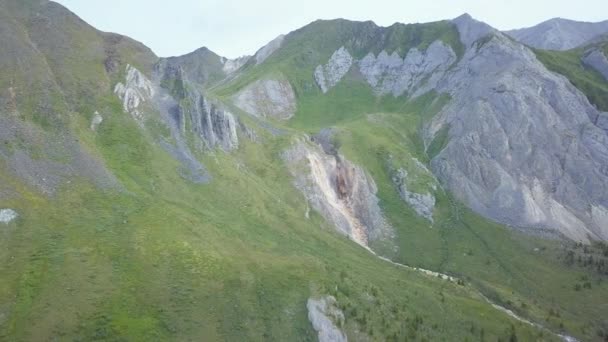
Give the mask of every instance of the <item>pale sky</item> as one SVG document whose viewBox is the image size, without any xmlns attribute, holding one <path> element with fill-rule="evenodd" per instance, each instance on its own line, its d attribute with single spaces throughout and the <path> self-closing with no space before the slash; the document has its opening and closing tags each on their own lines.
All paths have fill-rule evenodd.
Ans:
<svg viewBox="0 0 608 342">
<path fill-rule="evenodd" d="M 531 26 L 554 17 L 596 22 L 608 19 L 608 0 L 364 0 L 155 0 L 56 0 L 99 29 L 124 34 L 142 42 L 151 48 L 160 56 L 182 55 L 204 46 L 223 56 L 231 58 L 255 53 L 258 49 L 280 34 L 287 33 L 318 19 L 344 18 L 354 20 L 372 20 L 378 25 L 387 26 L 396 22 L 407 23 L 425 22 L 454 18 L 465 12 L 501 30 Z"/>
</svg>

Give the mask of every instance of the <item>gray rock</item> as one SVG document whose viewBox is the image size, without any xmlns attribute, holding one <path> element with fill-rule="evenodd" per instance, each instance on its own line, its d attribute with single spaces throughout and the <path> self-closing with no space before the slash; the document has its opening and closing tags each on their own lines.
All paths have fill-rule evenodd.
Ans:
<svg viewBox="0 0 608 342">
<path fill-rule="evenodd" d="M 224 65 L 222 70 L 228 75 L 233 73 L 239 69 L 247 63 L 251 58 L 251 56 L 244 56 L 234 59 L 229 59 L 223 58 L 222 61 Z"/>
<path fill-rule="evenodd" d="M 314 76 L 316 82 L 321 89 L 323 93 L 327 93 L 327 91 L 335 86 L 349 71 L 353 63 L 353 58 L 345 48 L 342 46 L 339 50 L 335 51 L 326 65 L 320 65 L 315 69 Z"/>
<path fill-rule="evenodd" d="M 595 50 L 588 51 L 583 58 L 583 63 L 591 67 L 601 74 L 608 82 L 608 59 L 601 50 L 597 49 L 593 49 Z"/>
<path fill-rule="evenodd" d="M 211 102 L 205 98 L 198 91 L 188 91 L 188 96 L 192 105 L 181 109 L 190 116 L 193 127 L 192 128 L 205 144 L 206 148 L 211 149 L 217 146 L 221 148 L 225 151 L 230 151 L 238 149 L 239 144 L 237 132 L 237 123 L 232 113 Z"/>
<path fill-rule="evenodd" d="M 519 41 L 529 46 L 542 49 L 553 50 L 566 50 L 575 48 L 584 45 L 605 33 L 608 33 L 608 21 L 595 23 L 581 22 L 559 18 L 554 18 L 532 27 L 507 31 L 505 33 Z"/>
<path fill-rule="evenodd" d="M 0 209 L 0 223 L 8 224 L 14 220 L 18 217 L 18 213 L 12 209 Z"/>
<path fill-rule="evenodd" d="M 418 215 L 425 218 L 431 222 L 433 222 L 433 212 L 436 201 L 434 196 L 430 193 L 422 194 L 410 191 L 407 186 L 406 182 L 408 175 L 407 171 L 403 169 L 399 169 L 392 175 L 392 180 L 399 192 L 400 196 L 407 204 L 411 206 Z"/>
<path fill-rule="evenodd" d="M 337 306 L 337 301 L 332 295 L 318 299 L 309 298 L 307 302 L 308 316 L 309 320 L 318 334 L 318 338 L 319 342 L 347 342 L 347 337 L 338 326 L 343 326 L 345 318 L 343 313 Z"/>
<path fill-rule="evenodd" d="M 598 111 L 588 102 L 587 98 L 563 77 L 548 71 L 530 49 L 496 32 L 486 43 L 469 48 L 459 63 L 442 77 L 436 88 L 438 92 L 448 93 L 452 99 L 424 130 L 427 147 L 440 128 L 449 127 L 449 141 L 444 150 L 431 161 L 432 170 L 454 195 L 480 214 L 500 222 L 516 226 L 554 229 L 577 241 L 588 241 L 588 237 L 608 240 L 608 223 L 606 212 L 608 205 L 608 139 L 606 132 L 594 125 L 599 116 Z M 463 41 L 472 42 L 470 24 L 461 24 Z"/>
<path fill-rule="evenodd" d="M 90 128 L 92 131 L 96 131 L 98 127 L 103 121 L 103 117 L 97 112 L 95 112 L 93 117 L 91 121 Z"/>
<path fill-rule="evenodd" d="M 324 153 L 319 146 L 310 142 L 303 138 L 298 138 L 290 148 L 283 153 L 283 157 L 293 177 L 296 188 L 302 192 L 313 209 L 320 213 L 329 223 L 333 224 L 338 232 L 348 236 L 353 240 L 364 247 L 368 247 L 370 242 L 377 240 L 389 241 L 395 233 L 386 221 L 378 204 L 379 200 L 376 196 L 377 188 L 372 178 L 368 176 L 362 168 L 352 163 L 339 154 L 331 155 Z"/>
<path fill-rule="evenodd" d="M 156 72 L 154 82 L 150 80 L 144 75 L 132 66 L 127 66 L 127 73 L 125 84 L 118 83 L 114 92 L 123 100 L 125 111 L 130 113 L 143 129 L 146 118 L 158 113 L 160 119 L 169 129 L 171 133 L 171 142 L 161 137 L 159 142 L 162 148 L 180 163 L 182 167 L 181 173 L 183 177 L 195 183 L 208 183 L 211 178 L 206 169 L 197 159 L 192 152 L 183 133 L 184 128 L 183 111 L 175 98 L 165 89 L 160 86 L 161 76 L 166 75 L 162 70 Z M 196 107 L 191 112 L 194 119 L 200 114 L 201 135 L 199 137 L 209 138 L 210 147 L 218 143 L 216 132 L 219 130 L 207 121 L 212 117 L 211 113 L 203 113 L 200 108 Z M 235 128 L 233 118 L 231 129 L 229 123 L 223 123 L 219 125 L 220 129 L 225 129 L 229 132 L 233 132 Z M 195 105 L 200 103 L 198 98 L 193 95 L 187 99 L 193 100 Z M 227 147 L 234 141 L 229 137 L 224 140 Z M 214 119 L 219 115 L 213 115 Z M 148 106 L 143 106 L 144 102 Z"/>
<path fill-rule="evenodd" d="M 285 37 L 284 35 L 280 35 L 256 52 L 254 56 L 257 65 L 261 64 L 277 50 L 281 47 Z"/>
<path fill-rule="evenodd" d="M 471 47 L 474 43 L 490 34 L 497 33 L 495 29 L 485 23 L 473 19 L 469 14 L 465 14 L 461 16 L 452 20 L 452 21 L 456 26 L 459 32 L 461 41 L 465 46 L 467 48 Z"/>
<path fill-rule="evenodd" d="M 134 118 L 140 122 L 144 119 L 143 115 L 139 109 L 140 105 L 149 100 L 155 95 L 154 87 L 151 81 L 138 70 L 130 65 L 128 65 L 126 71 L 126 76 L 125 83 L 118 83 L 115 87 L 114 92 L 123 102 L 123 107 L 124 111 L 130 113 Z"/>
<path fill-rule="evenodd" d="M 283 79 L 263 79 L 254 82 L 246 87 L 234 96 L 233 100 L 236 106 L 248 113 L 254 116 L 263 118 L 267 117 L 282 120 L 290 119 L 295 114 L 296 108 L 296 101 L 295 94 L 289 82 Z"/>
<path fill-rule="evenodd" d="M 431 89 L 435 87 L 439 77 L 434 77 L 434 75 L 441 75 L 456 61 L 457 57 L 453 50 L 443 42 L 439 41 L 434 41 L 424 53 L 415 48 L 411 49 L 403 59 L 394 51 L 390 56 L 386 51 L 382 51 L 377 57 L 370 53 L 359 62 L 359 68 L 369 84 L 381 95 L 392 94 L 395 96 L 400 96 L 407 92 L 412 93 L 426 81 L 428 86 L 424 89 Z M 416 97 L 427 91 L 423 91 L 415 94 Z"/>
</svg>

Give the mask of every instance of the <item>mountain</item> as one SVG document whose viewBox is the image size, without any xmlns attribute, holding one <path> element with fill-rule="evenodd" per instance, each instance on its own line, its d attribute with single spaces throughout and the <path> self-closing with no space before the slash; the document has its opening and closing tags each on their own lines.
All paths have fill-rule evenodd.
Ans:
<svg viewBox="0 0 608 342">
<path fill-rule="evenodd" d="M 602 212 L 606 207 L 606 135 L 601 98 L 607 82 L 601 76 L 605 47 L 599 43 L 575 52 L 531 50 L 469 16 L 433 23 L 380 27 L 373 23 L 342 20 L 317 21 L 272 41 L 252 56 L 230 61 L 205 48 L 184 56 L 160 58 L 142 44 L 123 36 L 98 31 L 58 4 L 40 0 L 0 0 L 0 258 L 0 341 L 61 340 L 524 340 L 603 340 L 608 333 L 602 301 L 608 294 L 608 261 Z"/>
<path fill-rule="evenodd" d="M 519 41 L 529 46 L 536 48 L 550 50 L 567 50 L 579 47 L 608 32 L 608 21 L 604 21 L 596 23 L 582 22 L 559 18 L 554 18 L 532 27 L 506 31 L 505 33 Z"/>
</svg>

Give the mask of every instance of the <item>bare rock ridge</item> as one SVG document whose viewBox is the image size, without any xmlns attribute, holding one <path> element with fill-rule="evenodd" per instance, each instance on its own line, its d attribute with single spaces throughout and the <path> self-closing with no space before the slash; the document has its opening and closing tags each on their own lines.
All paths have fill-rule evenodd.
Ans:
<svg viewBox="0 0 608 342">
<path fill-rule="evenodd" d="M 554 18 L 532 27 L 506 31 L 504 32 L 520 42 L 532 47 L 550 50 L 566 50 L 576 48 L 585 45 L 596 38 L 604 34 L 608 33 L 608 21 L 595 23 L 581 22 L 559 18 Z"/>
<path fill-rule="evenodd" d="M 601 115 L 575 87 L 564 77 L 550 72 L 538 61 L 532 51 L 495 31 L 489 37 L 472 43 L 471 27 L 480 25 L 462 17 L 455 21 L 464 43 L 470 46 L 458 64 L 443 75 L 435 90 L 451 95 L 452 99 L 425 129 L 427 146 L 440 129 L 449 126 L 449 141 L 444 150 L 431 161 L 432 171 L 459 198 L 480 214 L 500 222 L 521 227 L 540 227 L 554 229 L 574 240 L 585 241 L 589 238 L 608 239 L 608 169 L 608 135 L 594 124 Z"/>
<path fill-rule="evenodd" d="M 314 73 L 315 81 L 324 94 L 338 84 L 351 68 L 353 64 L 357 65 L 360 72 L 365 78 L 369 85 L 380 95 L 392 94 L 394 96 L 400 96 L 407 93 L 415 97 L 433 88 L 436 84 L 438 77 L 428 77 L 434 75 L 439 75 L 446 70 L 456 61 L 457 57 L 452 48 L 440 41 L 435 41 L 423 53 L 416 48 L 412 48 L 403 59 L 396 51 L 390 55 L 384 50 L 376 56 L 371 52 L 359 61 L 355 60 L 343 46 L 333 54 L 327 64 L 317 66 Z M 427 86 L 421 89 L 422 84 Z"/>
<path fill-rule="evenodd" d="M 345 48 L 342 47 L 334 53 L 326 65 L 319 65 L 316 69 L 314 75 L 315 79 L 324 94 L 331 88 L 335 86 L 346 74 L 350 69 L 353 63 L 353 58 Z"/>
<path fill-rule="evenodd" d="M 313 209 L 317 211 L 341 233 L 349 237 L 359 244 L 367 248 L 372 241 L 381 240 L 389 240 L 393 235 L 392 229 L 386 221 L 378 204 L 377 189 L 374 182 L 361 167 L 355 165 L 338 154 L 328 154 L 320 146 L 306 138 L 298 138 L 288 150 L 283 153 L 283 157 L 294 179 L 294 184 L 303 194 Z"/>
<path fill-rule="evenodd" d="M 345 317 L 341 310 L 338 308 L 336 299 L 330 295 L 319 299 L 310 298 L 307 302 L 308 316 L 309 320 L 318 334 L 318 342 L 346 342 L 347 338 L 343 331 L 338 327 L 344 325 Z"/>
</svg>

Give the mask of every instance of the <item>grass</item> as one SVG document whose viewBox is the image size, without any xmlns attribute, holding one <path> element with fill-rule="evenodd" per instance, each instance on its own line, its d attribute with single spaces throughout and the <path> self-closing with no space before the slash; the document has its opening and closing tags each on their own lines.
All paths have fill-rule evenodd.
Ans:
<svg viewBox="0 0 608 342">
<path fill-rule="evenodd" d="M 286 135 L 273 136 L 259 129 L 262 141 L 258 144 L 241 137 L 241 148 L 230 155 L 216 151 L 196 153 L 214 178 L 209 185 L 193 185 L 179 176 L 179 164 L 155 143 L 167 130 L 153 120 L 142 130 L 122 108 L 110 89 L 121 75 L 104 75 L 103 62 L 95 52 L 102 42 L 88 30 L 81 31 L 67 19 L 66 38 L 59 47 L 84 53 L 64 59 L 54 46 L 42 46 L 45 57 L 32 66 L 53 74 L 53 100 L 62 108 L 59 127 L 73 134 L 87 152 L 102 159 L 121 184 L 119 189 L 101 189 L 75 176 L 52 196 L 44 196 L 22 182 L 0 158 L 0 183 L 11 191 L 0 199 L 0 207 L 18 210 L 20 219 L 0 227 L 0 341 L 79 341 L 244 340 L 313 341 L 317 336 L 307 318 L 306 301 L 311 296 L 334 295 L 346 317 L 344 328 L 350 339 L 391 340 L 557 340 L 555 336 L 517 321 L 486 304 L 478 290 L 524 316 L 585 339 L 596 339 L 607 309 L 596 303 L 608 293 L 603 278 L 585 269 L 560 263 L 560 243 L 524 236 L 475 216 L 440 190 L 431 190 L 435 180 L 417 168 L 412 158 L 429 163 L 418 133 L 421 125 L 440 109 L 447 99 L 431 93 L 414 101 L 391 97 L 377 98 L 354 73 L 323 97 L 314 85 L 311 71 L 342 45 L 347 45 L 357 57 L 366 49 L 423 47 L 440 38 L 457 48 L 453 28 L 444 22 L 427 25 L 399 25 L 380 31 L 371 23 L 357 24 L 345 21 L 322 22 L 292 33 L 290 42 L 266 63 L 251 70 L 233 83 L 216 87 L 214 97 L 225 100 L 251 81 L 265 75 L 284 75 L 293 85 L 299 98 L 299 111 L 293 120 L 280 126 Z M 396 231 L 398 251 L 377 249 L 397 261 L 461 276 L 469 285 L 463 286 L 389 264 L 341 236 L 316 213 L 305 219 L 307 203 L 294 187 L 280 156 L 295 134 L 312 133 L 326 126 L 337 126 L 342 153 L 365 168 L 377 182 L 381 207 Z M 434 225 L 419 217 L 399 197 L 390 180 L 392 167 L 404 167 L 416 178 L 407 185 L 418 191 L 432 191 L 438 199 Z M 148 65 L 141 50 L 122 40 L 117 46 L 122 71 L 125 63 Z M 89 130 L 90 117 L 96 109 L 105 119 L 96 132 Z M 24 119 L 32 122 L 38 105 L 20 105 Z M 573 290 L 583 276 L 593 281 L 593 287 L 583 292 Z M 352 36 L 367 38 L 359 48 Z M 378 32 L 385 32 L 382 46 L 378 44 Z"/>
<path fill-rule="evenodd" d="M 582 59 L 585 49 L 584 48 L 565 51 L 556 51 L 534 50 L 538 59 L 550 70 L 563 75 L 569 79 L 571 83 L 587 96 L 590 102 L 603 111 L 608 111 L 608 83 L 603 76 L 593 69 L 583 64 Z"/>
</svg>

